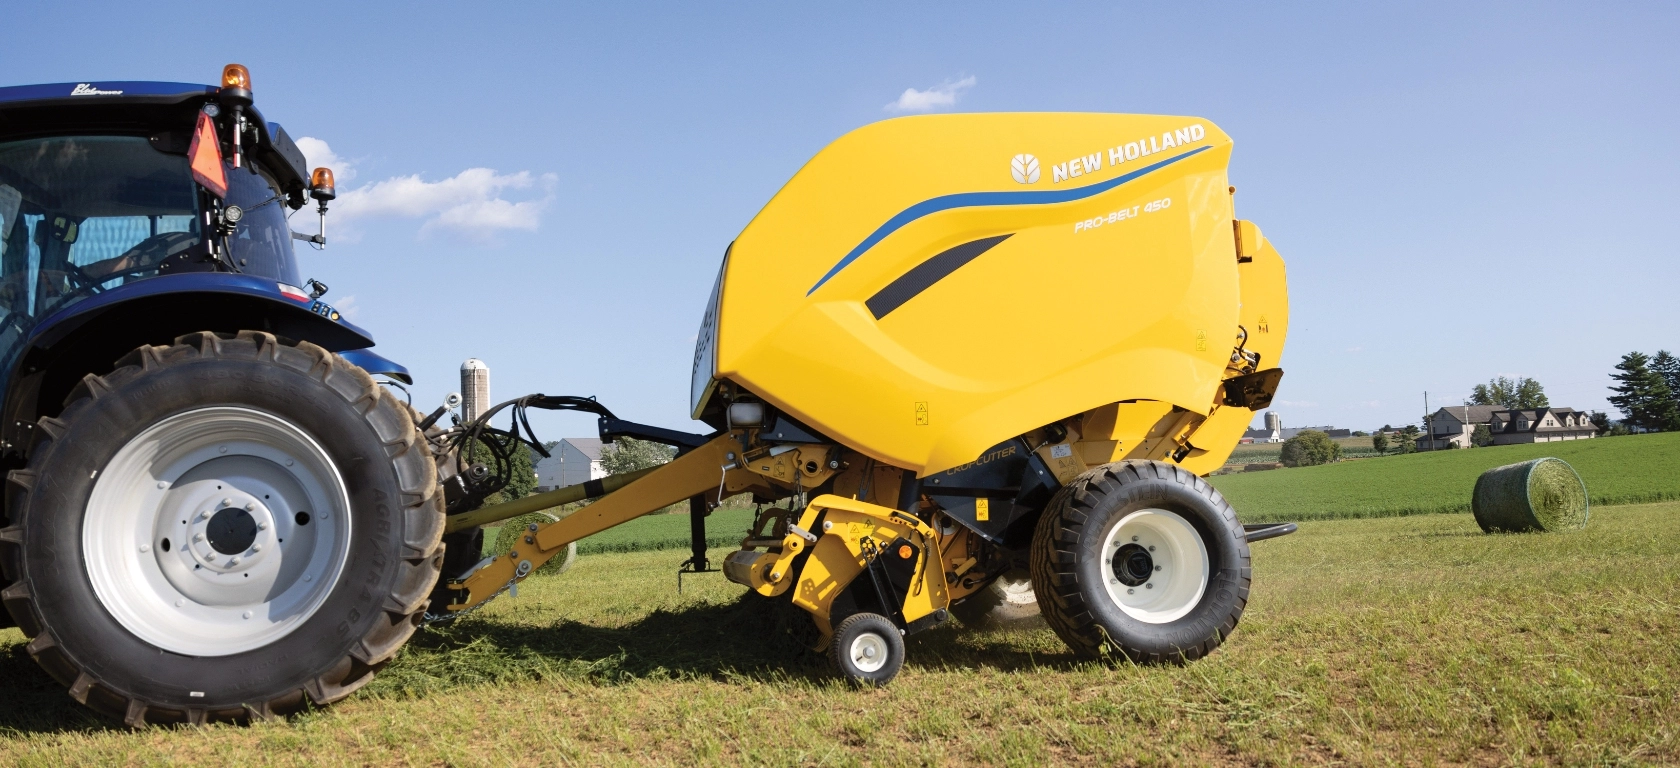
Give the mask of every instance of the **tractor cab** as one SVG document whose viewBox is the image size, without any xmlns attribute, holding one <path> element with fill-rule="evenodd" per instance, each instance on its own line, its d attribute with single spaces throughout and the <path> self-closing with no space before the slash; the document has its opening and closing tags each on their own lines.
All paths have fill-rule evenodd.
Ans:
<svg viewBox="0 0 1680 768">
<path fill-rule="evenodd" d="M 348 354 L 369 371 L 408 380 L 407 370 L 368 351 L 374 340 L 322 300 L 326 287 L 301 275 L 294 240 L 324 248 L 324 236 L 294 234 L 288 220 L 313 198 L 324 233 L 326 205 L 335 195 L 330 169 L 307 170 L 303 154 L 280 124 L 266 121 L 253 102 L 249 72 L 236 63 L 225 68 L 220 86 L 159 82 L 81 82 L 0 88 L 0 389 L 5 401 L 0 453 L 21 461 L 31 439 L 26 423 L 56 414 L 69 390 L 87 373 L 102 373 L 125 352 L 141 344 L 163 344 L 189 332 L 260 330 Z"/>
<path fill-rule="evenodd" d="M 264 122 L 253 106 L 242 105 L 234 121 L 215 87 L 167 83 L 69 83 L 0 88 L 0 333 L 0 369 L 10 369 L 24 340 L 46 319 L 80 301 L 160 276 L 198 272 L 246 275 L 293 286 L 302 284 L 286 215 L 304 204 L 307 180 L 302 154 L 278 124 Z"/>
<path fill-rule="evenodd" d="M 9 361 L 19 342 L 38 322 L 73 303 L 106 291 L 170 273 L 233 271 L 292 285 L 301 283 L 283 206 L 272 201 L 283 192 L 272 176 L 253 163 L 248 170 L 229 173 L 226 204 L 245 210 L 226 238 L 227 260 L 210 258 L 214 226 L 209 195 L 194 182 L 185 155 L 160 151 L 147 136 L 81 134 L 0 140 L 0 312 L 0 360 Z"/>
</svg>

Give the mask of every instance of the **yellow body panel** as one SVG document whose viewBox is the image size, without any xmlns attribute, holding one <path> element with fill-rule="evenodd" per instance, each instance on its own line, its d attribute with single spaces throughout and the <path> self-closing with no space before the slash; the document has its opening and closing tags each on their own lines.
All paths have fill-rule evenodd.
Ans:
<svg viewBox="0 0 1680 768">
<path fill-rule="evenodd" d="M 1285 264 L 1268 240 L 1262 239 L 1260 247 L 1250 261 L 1239 264 L 1241 295 L 1240 324 L 1249 332 L 1245 348 L 1260 355 L 1260 369 L 1278 367 L 1287 334 L 1289 317 Z M 1193 472 L 1204 475 L 1222 466 L 1253 420 L 1254 411 L 1244 408 L 1220 407 L 1196 431 L 1191 441 L 1198 449 L 1182 460 L 1181 465 Z"/>
<path fill-rule="evenodd" d="M 812 159 L 749 224 L 732 246 L 720 284 L 714 371 L 852 449 L 923 476 L 966 463 L 994 444 L 1044 425 L 1125 400 L 1149 400 L 1186 410 L 1200 423 L 1216 406 L 1248 292 L 1242 281 L 1254 263 L 1239 265 L 1226 169 L 1232 141 L 1209 121 L 1191 117 L 1088 114 L 976 114 L 901 118 L 867 126 L 840 138 Z M 951 269 L 951 249 L 1001 235 L 1008 237 Z M 1102 454 L 1103 446 L 1081 445 L 1081 459 Z M 1189 441 L 1212 454 L 1232 446 Z M 1112 461 L 1138 446 L 1109 446 Z"/>
<path fill-rule="evenodd" d="M 905 514 L 891 509 L 833 495 L 821 495 L 812 500 L 801 517 L 801 526 L 812 526 L 818 515 L 826 510 L 825 521 L 830 527 L 820 533 L 811 555 L 798 575 L 784 581 L 797 581 L 792 597 L 793 604 L 812 614 L 825 639 L 833 633 L 828 616 L 832 602 L 865 568 L 864 539 L 872 539 L 877 548 L 902 536 L 916 542 L 921 549 L 917 566 L 918 577 L 909 590 L 901 609 L 905 622 L 913 622 L 947 606 L 949 601 L 941 563 L 939 542 L 932 528 Z M 897 556 L 889 552 L 882 557 Z"/>
</svg>

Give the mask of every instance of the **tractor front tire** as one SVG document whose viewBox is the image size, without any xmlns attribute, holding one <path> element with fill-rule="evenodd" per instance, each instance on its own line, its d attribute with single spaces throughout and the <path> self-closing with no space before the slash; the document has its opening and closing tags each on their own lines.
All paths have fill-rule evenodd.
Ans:
<svg viewBox="0 0 1680 768">
<path fill-rule="evenodd" d="M 1223 496 L 1203 479 L 1177 466 L 1152 461 L 1126 461 L 1089 470 L 1057 493 L 1038 522 L 1030 555 L 1033 585 L 1046 622 L 1074 651 L 1093 658 L 1116 652 L 1137 663 L 1181 663 L 1207 656 L 1233 632 L 1245 608 L 1251 579 L 1250 555 L 1243 529 Z"/>
<path fill-rule="evenodd" d="M 132 726 L 265 719 L 342 699 L 369 681 L 414 632 L 439 571 L 444 514 L 432 455 L 405 407 L 365 372 L 321 347 L 249 331 L 233 336 L 205 332 L 133 351 L 109 375 L 84 377 L 57 418 L 41 418 L 29 465 L 8 475 L 10 526 L 0 531 L 0 559 L 13 583 L 0 597 L 29 640 L 27 650 L 76 700 Z"/>
</svg>

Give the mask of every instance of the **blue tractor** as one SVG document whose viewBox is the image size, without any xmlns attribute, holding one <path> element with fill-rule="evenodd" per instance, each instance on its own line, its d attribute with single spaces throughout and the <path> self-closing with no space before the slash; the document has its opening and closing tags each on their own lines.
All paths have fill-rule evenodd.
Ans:
<svg viewBox="0 0 1680 768">
<path fill-rule="evenodd" d="M 28 652 L 79 701 L 133 725 L 265 718 L 344 697 L 370 679 L 420 625 L 444 559 L 440 458 L 417 426 L 413 410 L 374 376 L 407 383 L 406 369 L 372 352 L 373 338 L 321 300 L 326 286 L 301 279 L 293 242 L 325 245 L 322 235 L 294 235 L 287 218 L 314 200 L 322 219 L 334 194 L 330 170 L 310 172 L 292 138 L 255 108 L 248 71 L 230 64 L 218 86 L 154 82 L 86 82 L 0 88 L 0 390 L 5 394 L 0 453 L 7 480 L 0 520 L 3 613 L 29 637 Z"/>
</svg>

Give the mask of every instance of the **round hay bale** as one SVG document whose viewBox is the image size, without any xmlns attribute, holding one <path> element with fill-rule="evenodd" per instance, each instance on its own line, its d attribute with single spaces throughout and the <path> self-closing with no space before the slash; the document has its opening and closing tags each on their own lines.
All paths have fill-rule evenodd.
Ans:
<svg viewBox="0 0 1680 768">
<path fill-rule="evenodd" d="M 1584 482 L 1568 463 L 1560 459 L 1547 457 L 1490 469 L 1479 476 L 1473 492 L 1472 507 L 1476 521 L 1485 532 L 1577 531 L 1586 525 L 1589 514 L 1589 502 Z"/>
<path fill-rule="evenodd" d="M 545 512 L 536 512 L 510 519 L 503 523 L 491 552 L 497 554 L 504 554 L 511 551 L 518 539 L 526 535 L 530 524 L 540 525 L 556 521 L 561 517 Z M 577 542 L 572 542 L 568 547 L 566 553 L 553 557 L 536 570 L 540 574 L 559 574 L 569 570 L 577 558 Z"/>
</svg>

